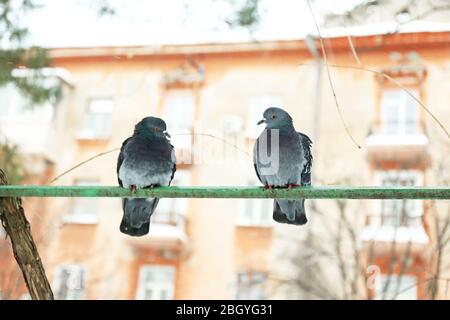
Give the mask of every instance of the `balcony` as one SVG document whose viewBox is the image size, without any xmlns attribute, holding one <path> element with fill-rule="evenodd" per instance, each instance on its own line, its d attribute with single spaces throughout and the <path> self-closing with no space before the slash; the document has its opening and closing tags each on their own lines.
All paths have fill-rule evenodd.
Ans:
<svg viewBox="0 0 450 320">
<path fill-rule="evenodd" d="M 370 162 L 374 164 L 378 164 L 382 162 L 395 162 L 420 164 L 429 162 L 428 146 L 429 142 L 428 137 L 423 132 L 399 133 L 400 132 L 391 133 L 387 131 L 379 130 L 378 131 L 370 134 L 366 139 L 367 155 Z"/>
<path fill-rule="evenodd" d="M 188 238 L 186 234 L 186 215 L 188 211 L 188 199 L 184 198 L 162 198 L 159 202 L 154 214 L 152 214 L 149 235 L 142 237 L 127 237 L 128 241 L 136 248 L 142 250 L 152 249 L 172 251 L 173 252 L 179 252 L 184 250 L 188 242 Z M 190 172 L 185 170 L 178 170 L 171 184 L 177 186 L 190 184 Z"/>
<path fill-rule="evenodd" d="M 362 240 L 367 250 L 370 250 L 372 254 L 379 255 L 387 255 L 392 254 L 393 246 L 397 252 L 404 252 L 408 251 L 414 255 L 425 256 L 427 253 L 427 249 L 430 241 L 422 223 L 421 214 L 417 212 L 409 215 L 405 214 L 381 215 L 374 215 L 368 216 L 367 224 L 360 234 L 360 240 Z"/>
<path fill-rule="evenodd" d="M 398 227 L 388 226 L 366 226 L 361 233 L 360 238 L 363 242 L 364 249 L 368 251 L 370 255 L 379 256 L 392 255 L 394 248 L 396 253 L 407 252 L 411 255 L 420 257 L 426 260 L 430 252 L 429 239 L 423 227 L 411 226 L 402 226 Z"/>
<path fill-rule="evenodd" d="M 182 251 L 186 245 L 188 240 L 185 230 L 186 216 L 178 214 L 173 211 L 165 212 L 158 211 L 158 207 L 151 219 L 150 230 L 148 235 L 143 237 L 127 237 L 127 241 L 137 249 L 142 250 L 156 249 L 159 250 Z"/>
<path fill-rule="evenodd" d="M 379 109 L 376 120 L 371 129 L 371 131 L 366 140 L 366 144 L 368 151 L 368 159 L 374 164 L 392 162 L 412 165 L 419 164 L 423 164 L 429 162 L 429 156 L 427 150 L 429 142 L 425 132 L 424 120 L 421 116 L 419 105 L 420 94 L 418 89 L 410 89 L 407 91 L 402 89 L 384 88 L 382 94 Z"/>
</svg>

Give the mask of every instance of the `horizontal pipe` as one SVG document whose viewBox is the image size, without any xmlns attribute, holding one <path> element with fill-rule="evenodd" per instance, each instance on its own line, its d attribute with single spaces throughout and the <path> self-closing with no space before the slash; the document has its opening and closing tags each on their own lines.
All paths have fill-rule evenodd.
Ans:
<svg viewBox="0 0 450 320">
<path fill-rule="evenodd" d="M 151 189 L 140 189 L 134 192 L 127 189 L 115 186 L 24 186 L 9 185 L 0 187 L 0 197 L 138 197 L 179 198 L 273 198 L 296 199 L 300 198 L 311 199 L 450 199 L 450 187 L 357 187 L 337 186 L 297 187 L 290 190 L 283 188 L 272 189 L 273 191 L 265 190 L 261 187 L 192 187 L 173 186 L 169 187 L 158 187 Z"/>
</svg>

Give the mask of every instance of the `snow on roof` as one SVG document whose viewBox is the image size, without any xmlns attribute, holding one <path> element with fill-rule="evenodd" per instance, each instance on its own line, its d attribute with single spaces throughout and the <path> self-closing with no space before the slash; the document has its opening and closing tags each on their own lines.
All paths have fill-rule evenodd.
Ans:
<svg viewBox="0 0 450 320">
<path fill-rule="evenodd" d="M 335 27 L 327 29 L 323 29 L 321 33 L 323 37 L 328 37 L 332 38 L 337 37 L 341 37 L 349 35 L 354 36 L 366 36 L 387 34 L 396 32 L 401 33 L 430 32 L 443 32 L 450 31 L 450 23 L 426 21 L 424 20 L 416 20 L 403 25 L 399 25 L 393 21 L 383 22 L 364 25 L 347 27 Z"/>
<path fill-rule="evenodd" d="M 207 45 L 236 44 L 255 43 L 304 40 L 309 35 L 313 35 L 317 37 L 317 33 L 310 30 L 293 31 L 288 34 L 269 34 L 256 32 L 252 37 L 242 33 L 223 33 L 219 36 L 211 34 L 201 34 L 193 35 L 188 39 L 171 38 L 164 41 L 159 40 L 151 41 L 143 41 L 143 39 L 128 39 L 128 41 L 105 41 L 105 38 L 102 42 L 90 41 L 70 45 L 48 46 L 47 48 L 52 49 L 101 48 L 105 47 L 114 48 L 145 47 L 153 47 L 156 49 L 165 46 L 184 46 Z M 423 21 L 414 21 L 400 26 L 394 22 L 383 22 L 358 26 L 325 28 L 321 28 L 321 35 L 325 38 L 334 38 L 350 36 L 357 37 L 371 36 L 395 33 L 440 32 L 450 32 L 450 23 Z"/>
<path fill-rule="evenodd" d="M 45 67 L 47 68 L 42 68 L 38 70 L 29 69 L 25 68 L 17 68 L 12 71 L 12 77 L 26 77 L 33 76 L 37 71 L 41 75 L 45 77 L 56 77 L 60 79 L 69 85 L 74 87 L 74 82 L 71 73 L 66 69 L 58 67 Z"/>
</svg>

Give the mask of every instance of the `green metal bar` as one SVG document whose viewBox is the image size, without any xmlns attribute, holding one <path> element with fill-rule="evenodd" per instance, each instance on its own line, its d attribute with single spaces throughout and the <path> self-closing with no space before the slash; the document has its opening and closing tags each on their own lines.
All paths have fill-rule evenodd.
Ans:
<svg viewBox="0 0 450 320">
<path fill-rule="evenodd" d="M 141 189 L 134 192 L 127 189 L 115 186 L 21 186 L 7 185 L 5 186 L 0 186 L 0 197 L 139 197 L 180 198 L 276 198 L 295 199 L 299 198 L 312 199 L 450 199 L 450 187 L 348 187 L 344 186 L 310 187 L 299 187 L 289 190 L 285 188 L 275 189 L 272 192 L 259 187 L 159 187 L 151 189 Z"/>
</svg>

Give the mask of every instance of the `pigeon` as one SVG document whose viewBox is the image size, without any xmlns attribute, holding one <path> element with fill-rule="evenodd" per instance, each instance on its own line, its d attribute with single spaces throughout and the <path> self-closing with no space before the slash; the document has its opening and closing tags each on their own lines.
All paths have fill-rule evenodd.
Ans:
<svg viewBox="0 0 450 320">
<path fill-rule="evenodd" d="M 293 187 L 311 185 L 311 174 L 312 160 L 311 147 L 312 141 L 308 136 L 295 130 L 291 116 L 284 110 L 276 107 L 272 107 L 265 110 L 263 117 L 264 119 L 258 122 L 258 125 L 265 123 L 266 127 L 256 141 L 253 150 L 253 160 L 256 173 L 259 179 L 264 185 L 264 189 L 276 187 L 288 187 L 289 191 Z M 307 223 L 307 219 L 304 204 L 304 199 L 292 200 L 281 200 L 275 199 L 273 210 L 273 218 L 276 222 L 297 225 L 303 225 Z"/>
<path fill-rule="evenodd" d="M 176 169 L 176 161 L 174 149 L 169 140 L 170 136 L 166 131 L 166 124 L 162 119 L 154 117 L 146 117 L 136 124 L 133 135 L 123 142 L 118 159 L 117 166 L 118 183 L 121 187 L 128 188 L 133 191 L 143 188 L 152 188 L 156 186 L 169 186 L 174 176 Z M 149 232 L 150 224 L 150 217 L 154 212 L 159 200 L 158 198 L 122 198 L 123 216 L 120 226 L 120 231 L 125 234 L 132 236 L 144 236 Z"/>
</svg>

